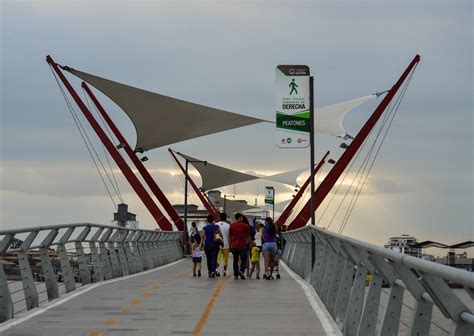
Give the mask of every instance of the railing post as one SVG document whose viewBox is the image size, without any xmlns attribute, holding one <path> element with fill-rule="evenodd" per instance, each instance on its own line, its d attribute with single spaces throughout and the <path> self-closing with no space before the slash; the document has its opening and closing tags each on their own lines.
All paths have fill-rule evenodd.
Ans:
<svg viewBox="0 0 474 336">
<path fill-rule="evenodd" d="M 403 301 L 404 289 L 396 285 L 395 280 L 397 278 L 392 266 L 387 263 L 384 258 L 378 255 L 370 254 L 370 259 L 386 281 L 390 283 L 391 286 L 388 301 L 385 308 L 384 315 L 381 328 L 378 335 L 387 335 L 398 334 L 400 321 L 399 323 Z"/>
<path fill-rule="evenodd" d="M 342 271 L 341 278 L 334 305 L 333 314 L 334 320 L 341 330 L 344 329 L 344 323 L 346 319 L 347 312 L 354 274 L 355 269 L 355 265 L 359 264 L 359 260 L 356 255 L 351 254 L 347 249 L 345 244 L 340 241 L 334 241 L 339 245 L 342 255 L 344 255 L 344 263 Z"/>
<path fill-rule="evenodd" d="M 23 287 L 27 310 L 30 310 L 38 306 L 39 302 L 38 294 L 33 276 L 28 257 L 27 252 L 28 249 L 36 237 L 39 231 L 32 231 L 23 242 L 20 247 L 17 255 Z"/>
<path fill-rule="evenodd" d="M 106 246 L 105 242 L 107 242 L 112 234 L 113 230 L 109 228 L 101 236 L 98 240 L 99 257 L 103 270 L 104 280 L 112 279 L 112 278 L 120 276 L 120 269 L 118 272 L 114 272 L 113 263 L 118 261 L 115 249 L 113 243 L 111 249 L 109 244 L 107 244 L 108 248 Z"/>
<path fill-rule="evenodd" d="M 117 238 L 120 234 L 120 230 L 116 230 L 112 233 L 112 229 L 108 229 L 105 235 L 107 240 L 100 239 L 99 246 L 103 245 L 103 248 L 101 248 L 101 256 L 108 251 L 105 248 L 105 241 L 107 241 L 108 250 L 110 261 L 111 266 L 110 274 L 106 275 L 106 279 L 120 277 L 122 274 L 121 262 L 120 264 L 118 253 L 117 255 L 118 244 L 116 245 Z"/>
<path fill-rule="evenodd" d="M 135 258 L 131 249 L 130 244 L 133 238 L 137 233 L 136 231 L 130 231 L 127 235 L 123 242 L 123 246 L 125 251 L 126 257 L 128 261 L 129 267 L 129 272 L 131 273 L 135 273 L 139 272 L 139 268 L 135 261 Z"/>
<path fill-rule="evenodd" d="M 361 319 L 358 326 L 357 332 L 357 336 L 370 336 L 375 335 L 376 332 L 377 318 L 381 295 L 382 289 L 383 278 L 375 268 L 372 263 L 368 258 L 367 252 L 353 247 L 347 244 L 346 247 L 349 251 L 353 251 L 352 254 L 357 256 L 361 259 L 357 264 L 363 264 L 371 275 L 371 280 L 369 283 L 369 288 L 366 297 Z"/>
<path fill-rule="evenodd" d="M 315 236 L 318 240 L 318 243 L 316 245 L 316 258 L 315 263 L 311 277 L 311 285 L 315 288 L 316 292 L 321 293 L 321 286 L 325 272 L 328 259 L 327 246 L 327 242 L 318 231 L 315 231 Z"/>
<path fill-rule="evenodd" d="M 1 260 L 0 261 L 0 323 L 1 323 L 10 319 L 13 318 L 14 313 L 14 309 L 10 293 L 7 279 L 4 270 L 3 265 L 7 263 Z"/>
<path fill-rule="evenodd" d="M 471 324 L 465 321 L 460 317 L 463 312 L 470 312 L 470 311 L 454 292 L 449 287 L 443 279 L 424 272 L 419 272 L 422 278 L 421 282 L 444 316 L 451 319 L 454 323 L 453 330 L 451 331 L 452 335 L 458 336 L 465 335 L 474 335 L 474 324 Z"/>
<path fill-rule="evenodd" d="M 361 265 L 357 265 L 355 276 L 350 296 L 347 310 L 346 319 L 344 325 L 345 329 L 344 331 L 345 335 L 356 335 L 358 326 L 362 312 L 363 305 L 364 301 L 365 283 L 367 272 L 367 268 Z"/>
<path fill-rule="evenodd" d="M 414 336 L 418 336 L 429 335 L 430 329 L 430 323 L 432 315 L 433 303 L 424 300 L 423 295 L 426 291 L 410 268 L 398 263 L 391 263 L 392 267 L 399 276 L 415 299 L 416 301 L 415 308 L 412 314 L 411 321 L 409 322 L 410 328 L 409 335 Z"/>
<path fill-rule="evenodd" d="M 58 229 L 55 230 L 51 230 L 42 242 L 40 248 L 39 248 L 41 264 L 42 269 L 48 298 L 49 301 L 53 300 L 59 297 L 59 293 L 57 281 L 52 265 L 49 248 L 58 234 Z"/>
<path fill-rule="evenodd" d="M 117 235 L 114 240 L 116 244 L 122 272 L 122 276 L 129 275 L 130 273 L 129 261 L 126 255 L 125 246 L 127 243 L 125 241 L 129 233 L 125 230 L 120 229 L 117 231 Z"/>
<path fill-rule="evenodd" d="M 82 243 L 86 238 L 90 231 L 91 230 L 89 226 L 86 226 L 78 237 L 75 243 L 76 253 L 78 262 L 79 274 L 81 283 L 84 285 L 91 283 L 91 278 L 83 248 Z"/>
<path fill-rule="evenodd" d="M 335 317 L 334 310 L 337 298 L 339 288 L 340 288 L 342 278 L 345 266 L 346 259 L 337 241 L 331 238 L 328 239 L 328 240 L 334 251 L 335 259 L 335 263 L 332 268 L 333 270 L 333 274 L 330 284 L 326 298 L 326 307 L 330 314 Z"/>
<path fill-rule="evenodd" d="M 70 263 L 65 245 L 68 241 L 74 230 L 74 228 L 68 228 L 59 241 L 57 245 L 57 249 L 60 261 L 61 269 L 63 277 L 63 280 L 65 287 L 67 293 L 74 291 L 76 287 L 75 284 L 75 280 L 73 270 Z"/>
<path fill-rule="evenodd" d="M 97 241 L 104 230 L 104 228 L 99 228 L 94 234 L 92 238 L 91 238 L 89 242 L 89 246 L 91 254 L 92 266 L 92 278 L 94 282 L 104 281 L 104 274 L 102 270 L 102 266 L 101 263 L 96 244 Z"/>
<path fill-rule="evenodd" d="M 132 249 L 135 260 L 135 261 L 137 267 L 137 271 L 140 272 L 145 270 L 145 268 L 143 264 L 139 248 L 137 242 L 141 234 L 138 230 L 131 241 Z"/>
</svg>

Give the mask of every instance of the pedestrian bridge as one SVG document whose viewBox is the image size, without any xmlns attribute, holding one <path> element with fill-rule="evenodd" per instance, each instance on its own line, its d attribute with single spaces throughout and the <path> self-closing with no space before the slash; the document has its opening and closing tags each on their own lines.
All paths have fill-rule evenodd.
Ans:
<svg viewBox="0 0 474 336">
<path fill-rule="evenodd" d="M 281 280 L 236 280 L 229 276 L 212 279 L 191 277 L 191 259 L 183 259 L 180 244 L 182 233 L 131 229 L 92 224 L 73 224 L 0 232 L 0 253 L 2 257 L 0 271 L 0 333 L 8 336 L 34 335 L 211 335 L 472 335 L 474 331 L 473 299 L 474 277 L 471 273 L 396 253 L 373 245 L 312 227 L 285 233 L 286 245 L 280 266 Z M 453 290 L 446 282 L 454 282 L 463 288 Z"/>
</svg>

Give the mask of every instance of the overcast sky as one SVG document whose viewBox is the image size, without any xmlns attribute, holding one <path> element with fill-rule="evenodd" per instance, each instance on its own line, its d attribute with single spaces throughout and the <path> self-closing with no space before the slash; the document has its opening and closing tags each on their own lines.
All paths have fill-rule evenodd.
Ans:
<svg viewBox="0 0 474 336">
<path fill-rule="evenodd" d="M 262 2 L 214 1 L 77 2 L 73 1 L 1 1 L 1 207 L 0 228 L 76 222 L 110 223 L 114 209 L 79 135 L 45 59 L 48 53 L 59 63 L 114 80 L 163 94 L 243 114 L 269 119 L 274 116 L 274 67 L 279 64 L 308 64 L 316 80 L 316 106 L 323 106 L 390 88 L 417 52 L 422 58 L 381 152 L 344 233 L 374 243 L 385 243 L 389 236 L 406 233 L 415 235 L 418 239 L 453 243 L 473 238 L 473 133 L 472 68 L 473 14 L 472 1 L 451 1 L 269 1 Z M 309 165 L 309 150 L 278 150 L 274 142 L 274 125 L 260 124 L 176 144 L 171 147 L 186 154 L 239 170 L 270 174 Z M 149 151 L 146 165 L 174 204 L 183 202 L 183 186 L 166 148 Z M 124 179 L 117 174 L 124 200 L 137 215 L 142 227 L 155 227 L 153 220 Z M 122 111 L 105 97 L 99 97 L 129 141 L 134 145 L 136 136 L 132 123 Z M 349 134 L 356 134 L 378 103 L 374 101 L 359 108 L 343 122 Z M 336 160 L 341 154 L 340 139 L 324 135 L 316 135 L 316 159 L 329 149 Z M 261 198 L 266 181 L 235 186 L 237 196 L 253 203 L 256 196 Z M 291 196 L 291 188 L 277 185 L 277 202 Z M 328 226 L 336 201 L 321 220 L 320 225 Z M 343 218 L 335 216 L 331 229 L 337 230 Z M 81 93 L 78 79 L 68 76 Z M 222 191 L 231 195 L 235 188 L 229 187 Z"/>
</svg>

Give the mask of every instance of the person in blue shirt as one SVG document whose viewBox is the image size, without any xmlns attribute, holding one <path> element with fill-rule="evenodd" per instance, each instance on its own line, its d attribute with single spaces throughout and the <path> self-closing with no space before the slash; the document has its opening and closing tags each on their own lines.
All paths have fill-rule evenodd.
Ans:
<svg viewBox="0 0 474 336">
<path fill-rule="evenodd" d="M 214 224 L 214 219 L 212 215 L 208 215 L 206 220 L 207 224 L 203 227 L 202 236 L 204 243 L 204 251 L 206 256 L 208 271 L 209 278 L 216 278 L 217 259 L 219 244 L 218 240 L 223 240 L 222 234 L 218 225 Z M 221 237 L 219 238 L 215 236 Z"/>
</svg>

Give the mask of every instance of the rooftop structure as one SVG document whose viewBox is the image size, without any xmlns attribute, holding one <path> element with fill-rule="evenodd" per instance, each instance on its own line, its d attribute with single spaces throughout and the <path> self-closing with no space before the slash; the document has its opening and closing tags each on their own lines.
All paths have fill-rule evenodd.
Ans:
<svg viewBox="0 0 474 336">
<path fill-rule="evenodd" d="M 413 247 L 413 245 L 417 244 L 417 239 L 410 235 L 406 234 L 402 234 L 398 236 L 390 237 L 388 243 L 383 246 L 386 248 L 401 253 L 417 257 L 421 257 L 421 247 Z"/>
</svg>

